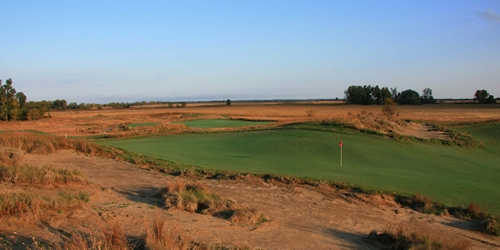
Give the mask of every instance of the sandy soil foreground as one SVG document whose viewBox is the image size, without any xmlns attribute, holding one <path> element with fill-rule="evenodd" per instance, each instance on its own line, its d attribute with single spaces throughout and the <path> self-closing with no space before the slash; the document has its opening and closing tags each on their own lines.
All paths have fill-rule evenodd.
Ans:
<svg viewBox="0 0 500 250">
<path fill-rule="evenodd" d="M 86 189 L 91 193 L 89 207 L 52 218 L 43 226 L 23 226 L 19 222 L 7 221 L 2 223 L 0 233 L 19 242 L 34 237 L 38 239 L 55 240 L 76 230 L 83 230 L 112 221 L 123 225 L 128 235 L 132 238 L 140 237 L 145 227 L 153 218 L 162 217 L 179 228 L 194 235 L 197 241 L 211 244 L 248 246 L 253 249 L 379 249 L 366 239 L 371 231 L 406 225 L 439 235 L 449 240 L 466 240 L 472 244 L 472 249 L 500 249 L 500 239 L 477 231 L 476 224 L 454 218 L 419 213 L 403 207 L 395 203 L 393 197 L 377 194 L 371 195 L 336 189 L 326 185 L 313 186 L 296 184 L 268 183 L 255 177 L 239 180 L 198 180 L 207 189 L 227 199 L 258 210 L 264 214 L 268 221 L 255 225 L 237 224 L 221 218 L 176 210 L 165 210 L 162 206 L 162 201 L 154 196 L 158 189 L 165 186 L 169 182 L 181 177 L 167 175 L 127 163 L 106 159 L 89 157 L 66 150 L 47 155 L 23 155 L 22 163 L 32 165 L 51 165 L 55 167 L 76 168 L 85 173 L 92 185 Z"/>
</svg>

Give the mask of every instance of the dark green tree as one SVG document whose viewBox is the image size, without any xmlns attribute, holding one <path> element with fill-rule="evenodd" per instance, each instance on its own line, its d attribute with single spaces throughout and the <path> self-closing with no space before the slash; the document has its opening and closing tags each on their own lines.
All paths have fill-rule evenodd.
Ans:
<svg viewBox="0 0 500 250">
<path fill-rule="evenodd" d="M 0 119 L 7 121 L 14 120 L 18 119 L 19 103 L 16 97 L 16 91 L 12 85 L 13 83 L 11 78 L 9 78 L 4 85 L 1 85 L 1 80 L 0 83 Z"/>
<path fill-rule="evenodd" d="M 26 95 L 22 92 L 18 92 L 16 95 L 17 100 L 19 104 L 19 108 L 23 108 L 27 100 L 27 99 Z"/>
<path fill-rule="evenodd" d="M 432 94 L 432 89 L 428 88 L 425 88 L 422 93 L 421 99 L 421 103 L 426 104 L 434 104 L 438 102 L 434 99 L 434 98 Z"/>
<path fill-rule="evenodd" d="M 496 103 L 496 101 L 494 98 L 494 96 L 489 94 L 488 91 L 484 90 L 477 90 L 475 93 L 474 98 L 475 102 L 482 103 Z"/>
<path fill-rule="evenodd" d="M 347 104 L 354 104 L 369 105 L 373 104 L 382 105 L 384 104 L 384 100 L 391 97 L 391 93 L 387 87 L 380 88 L 378 85 L 374 87 L 370 86 L 372 85 L 357 86 L 352 85 L 348 89 L 344 91 L 346 99 Z"/>
<path fill-rule="evenodd" d="M 226 100 L 226 105 L 231 105 L 231 100 L 229 99 Z"/>
<path fill-rule="evenodd" d="M 397 100 L 398 104 L 403 105 L 407 105 L 405 104 L 412 105 L 418 105 L 422 104 L 420 99 L 420 95 L 415 91 L 410 89 L 404 91 L 399 94 Z"/>
</svg>

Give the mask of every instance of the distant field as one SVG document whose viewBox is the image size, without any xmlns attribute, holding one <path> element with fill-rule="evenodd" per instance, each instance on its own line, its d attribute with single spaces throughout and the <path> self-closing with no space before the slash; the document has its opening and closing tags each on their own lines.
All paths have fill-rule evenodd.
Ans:
<svg viewBox="0 0 500 250">
<path fill-rule="evenodd" d="M 485 149 L 470 149 L 413 142 L 404 143 L 373 135 L 351 135 L 305 130 L 286 130 L 262 132 L 177 135 L 173 136 L 105 141 L 101 144 L 110 145 L 135 152 L 167 160 L 189 164 L 211 169 L 220 169 L 259 173 L 270 173 L 314 178 L 351 183 L 367 189 L 394 191 L 404 194 L 422 193 L 449 205 L 466 205 L 472 201 L 485 205 L 496 213 L 500 213 L 500 132 L 500 123 L 464 126 L 458 129 L 467 132 L 484 143 Z M 341 139 L 344 144 L 343 166 L 340 167 L 340 152 L 338 144 Z"/>
<path fill-rule="evenodd" d="M 185 125 L 189 127 L 198 128 L 211 128 L 232 127 L 252 126 L 265 125 L 271 123 L 269 122 L 247 121 L 239 120 L 217 119 L 207 119 L 205 120 L 193 120 L 184 122 Z"/>
</svg>

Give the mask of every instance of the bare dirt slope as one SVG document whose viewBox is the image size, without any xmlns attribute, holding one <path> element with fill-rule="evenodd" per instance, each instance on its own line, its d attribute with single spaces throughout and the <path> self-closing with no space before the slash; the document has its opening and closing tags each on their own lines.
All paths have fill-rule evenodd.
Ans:
<svg viewBox="0 0 500 250">
<path fill-rule="evenodd" d="M 316 187 L 305 185 L 274 183 L 267 183 L 254 177 L 236 181 L 200 180 L 201 184 L 223 197 L 261 211 L 269 221 L 254 225 L 236 224 L 221 218 L 175 210 L 166 210 L 162 208 L 162 201 L 154 196 L 157 190 L 178 177 L 166 175 L 127 163 L 106 159 L 92 158 L 66 150 L 48 155 L 24 155 L 23 163 L 33 165 L 44 165 L 49 164 L 55 167 L 76 168 L 84 172 L 92 183 L 90 207 L 47 220 L 44 225 L 22 226 L 13 222 L 4 222 L 0 230 L 5 236 L 17 240 L 18 248 L 20 242 L 34 237 L 50 241 L 68 237 L 71 232 L 97 227 L 111 221 L 121 223 L 132 240 L 143 235 L 145 225 L 155 218 L 163 217 L 174 225 L 196 236 L 196 241 L 225 246 L 248 246 L 253 249 L 377 249 L 374 245 L 369 243 L 366 237 L 372 230 L 380 230 L 402 224 L 415 226 L 425 231 L 434 232 L 449 240 L 468 240 L 474 249 L 500 249 L 500 240 L 496 237 L 489 236 L 473 230 L 476 224 L 452 218 L 419 213 L 397 205 L 390 196 L 361 194 L 336 189 L 323 185 Z"/>
</svg>

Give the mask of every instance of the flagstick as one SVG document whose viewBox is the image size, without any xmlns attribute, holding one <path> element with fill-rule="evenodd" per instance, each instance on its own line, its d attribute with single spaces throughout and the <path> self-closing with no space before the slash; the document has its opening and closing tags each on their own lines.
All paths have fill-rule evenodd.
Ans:
<svg viewBox="0 0 500 250">
<path fill-rule="evenodd" d="M 340 147 L 341 149 L 340 162 L 340 166 L 342 166 L 342 146 Z"/>
</svg>

